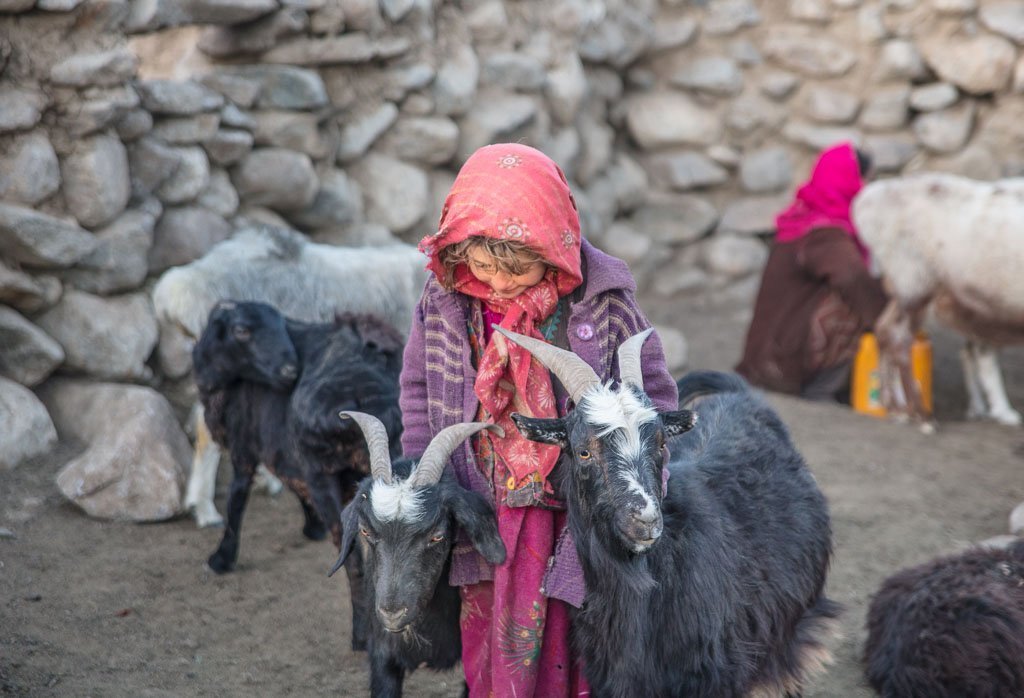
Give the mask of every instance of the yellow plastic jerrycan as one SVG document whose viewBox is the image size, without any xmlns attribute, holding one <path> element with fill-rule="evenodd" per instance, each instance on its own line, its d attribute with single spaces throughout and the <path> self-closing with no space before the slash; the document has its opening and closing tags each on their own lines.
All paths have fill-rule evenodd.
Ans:
<svg viewBox="0 0 1024 698">
<path fill-rule="evenodd" d="M 886 416 L 887 412 L 881 403 L 880 378 L 878 369 L 879 355 L 877 342 L 873 333 L 865 333 L 861 338 L 852 371 L 851 382 L 851 406 L 858 412 L 880 417 Z M 932 410 L 932 345 L 926 333 L 920 332 L 915 338 L 911 351 L 912 373 L 921 391 L 924 406 L 930 416 Z"/>
</svg>

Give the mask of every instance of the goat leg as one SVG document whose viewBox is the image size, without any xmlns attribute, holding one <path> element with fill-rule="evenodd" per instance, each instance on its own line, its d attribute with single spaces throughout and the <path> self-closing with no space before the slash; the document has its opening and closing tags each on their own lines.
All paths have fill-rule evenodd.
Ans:
<svg viewBox="0 0 1024 698">
<path fill-rule="evenodd" d="M 405 671 L 392 657 L 371 652 L 370 661 L 370 671 L 371 677 L 370 692 L 371 698 L 401 698 Z"/>
<path fill-rule="evenodd" d="M 327 535 L 327 528 L 324 521 L 316 510 L 303 498 L 299 496 L 299 500 L 302 507 L 305 520 L 304 526 L 302 532 L 307 539 L 315 541 L 321 541 L 325 539 Z"/>
<path fill-rule="evenodd" d="M 990 346 L 977 344 L 975 352 L 978 380 L 984 391 L 989 408 L 989 416 L 998 423 L 1011 426 L 1021 425 L 1022 419 L 1020 413 L 1012 408 L 1007 397 L 995 349 Z"/>
<path fill-rule="evenodd" d="M 284 488 L 284 484 L 264 465 L 260 464 L 257 468 L 256 474 L 254 480 L 254 485 L 259 489 L 264 491 L 271 496 L 276 496 L 282 492 Z"/>
<path fill-rule="evenodd" d="M 240 536 L 240 529 L 250 490 L 252 484 L 254 467 L 242 468 L 236 466 L 234 475 L 230 487 L 227 505 L 227 520 L 223 537 L 217 549 L 208 559 L 208 565 L 215 573 L 222 574 L 232 570 L 237 560 Z"/>
<path fill-rule="evenodd" d="M 352 651 L 362 651 L 367 649 L 370 628 L 370 615 L 371 611 L 368 607 L 368 601 L 364 592 L 364 570 L 362 554 L 357 544 L 353 549 L 345 563 L 345 570 L 349 583 L 352 618 Z"/>
<path fill-rule="evenodd" d="M 969 400 L 967 412 L 967 419 L 983 419 L 988 413 L 988 409 L 979 375 L 977 352 L 978 348 L 973 340 L 968 339 L 960 353 L 964 378 Z"/>
<path fill-rule="evenodd" d="M 903 374 L 910 371 L 910 355 L 912 343 L 908 319 L 895 299 L 890 301 L 879 317 L 874 328 L 879 350 L 879 363 L 880 395 L 883 406 L 890 415 L 897 419 L 906 418 L 910 409 L 907 400 L 908 393 L 903 389 L 904 385 Z"/>
<path fill-rule="evenodd" d="M 213 502 L 221 451 L 220 447 L 212 438 L 205 422 L 203 409 L 200 404 L 194 411 L 194 430 L 196 438 L 194 456 L 188 482 L 184 504 L 185 508 L 191 511 L 199 527 L 222 526 L 224 521 Z"/>
<path fill-rule="evenodd" d="M 928 412 L 921 387 L 914 375 L 912 361 L 912 348 L 914 340 L 920 332 L 923 325 L 924 315 L 930 301 L 929 297 L 909 304 L 906 314 L 908 326 L 907 331 L 910 338 L 906 353 L 906 365 L 901 372 L 901 377 L 914 420 L 924 433 L 933 433 L 935 429 L 935 424 Z"/>
<path fill-rule="evenodd" d="M 340 549 L 342 532 L 341 527 L 342 493 L 341 484 L 338 477 L 322 472 L 307 475 L 310 493 L 314 506 L 330 530 L 335 546 Z M 369 630 L 369 614 L 364 597 L 364 577 L 362 559 L 359 547 L 355 546 L 344 566 L 349 583 L 352 618 L 352 651 L 363 651 L 367 649 Z"/>
<path fill-rule="evenodd" d="M 314 473 L 308 472 L 314 468 L 309 468 L 306 472 L 306 478 L 310 500 L 313 507 L 321 520 L 330 532 L 335 547 L 340 549 L 341 541 L 341 520 L 342 500 L 341 487 L 336 476 L 320 471 Z"/>
</svg>

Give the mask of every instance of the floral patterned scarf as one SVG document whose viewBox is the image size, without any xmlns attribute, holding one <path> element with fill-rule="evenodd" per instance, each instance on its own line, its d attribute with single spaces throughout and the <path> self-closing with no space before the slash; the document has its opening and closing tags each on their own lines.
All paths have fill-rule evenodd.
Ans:
<svg viewBox="0 0 1024 698">
<path fill-rule="evenodd" d="M 518 333 L 543 339 L 537 326 L 555 310 L 559 298 L 568 294 L 581 284 L 579 214 L 564 175 L 555 162 L 536 149 L 516 143 L 485 146 L 474 153 L 462 167 L 445 202 L 437 233 L 423 238 L 419 249 L 429 256 L 428 268 L 441 280 L 446 272 L 439 258 L 439 250 L 473 236 L 520 241 L 538 253 L 549 267 L 541 281 L 510 300 L 499 297 L 463 264 L 454 271 L 455 290 L 481 300 L 492 310 L 504 316 L 500 326 Z M 512 411 L 535 417 L 557 417 L 556 405 L 549 372 L 528 351 L 499 337 L 488 343 L 479 364 L 474 390 L 491 419 L 505 429 L 505 438 L 493 438 L 495 452 L 502 457 L 515 480 L 515 486 L 534 478 L 546 482 L 559 456 L 559 447 L 531 442 L 521 436 L 509 418 Z"/>
</svg>

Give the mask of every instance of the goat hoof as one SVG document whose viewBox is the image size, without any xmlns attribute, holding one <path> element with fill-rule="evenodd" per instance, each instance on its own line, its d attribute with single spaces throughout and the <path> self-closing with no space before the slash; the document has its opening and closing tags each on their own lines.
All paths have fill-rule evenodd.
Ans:
<svg viewBox="0 0 1024 698">
<path fill-rule="evenodd" d="M 1011 533 L 1018 536 L 1024 536 L 1024 502 L 1020 502 L 1012 511 L 1009 518 L 1009 528 Z"/>
<path fill-rule="evenodd" d="M 321 524 L 314 525 L 306 524 L 302 531 L 304 536 L 308 539 L 314 541 L 323 541 L 327 536 L 327 529 Z"/>
<path fill-rule="evenodd" d="M 265 466 L 260 465 L 255 474 L 253 483 L 254 487 L 265 492 L 269 496 L 274 497 L 280 494 L 284 489 L 284 485 L 280 479 L 266 469 Z"/>
<path fill-rule="evenodd" d="M 977 544 L 981 547 L 991 549 L 1005 549 L 1017 542 L 1020 539 L 1016 536 L 1008 534 L 1002 534 L 983 540 Z"/>
<path fill-rule="evenodd" d="M 1020 426 L 1022 423 L 1022 418 L 1020 413 L 1011 409 L 1006 411 L 996 412 L 991 413 L 991 418 L 996 422 L 1002 425 L 1009 426 Z"/>
<path fill-rule="evenodd" d="M 207 563 L 209 568 L 216 574 L 224 574 L 233 570 L 235 566 L 235 562 L 218 552 L 211 555 L 208 559 Z"/>
<path fill-rule="evenodd" d="M 196 523 L 199 528 L 220 527 L 224 527 L 224 518 L 212 507 L 197 506 L 188 506 L 191 510 Z"/>
</svg>

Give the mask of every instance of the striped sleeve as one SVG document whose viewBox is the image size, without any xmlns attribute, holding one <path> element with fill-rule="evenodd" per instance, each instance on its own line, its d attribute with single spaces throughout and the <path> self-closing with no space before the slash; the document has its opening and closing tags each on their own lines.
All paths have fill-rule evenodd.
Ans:
<svg viewBox="0 0 1024 698">
<path fill-rule="evenodd" d="M 416 307 L 408 340 L 404 352 L 402 370 L 400 374 L 400 395 L 399 402 L 402 413 L 403 429 L 402 440 L 403 455 L 407 457 L 417 457 L 422 454 L 431 438 L 428 416 L 426 373 L 425 311 L 426 297 L 424 296 Z"/>
<path fill-rule="evenodd" d="M 659 410 L 678 410 L 678 393 L 676 384 L 668 370 L 661 340 L 656 330 L 644 344 L 641 354 L 645 391 Z M 638 333 L 652 326 L 650 322 L 639 306 L 633 293 L 625 290 L 619 290 L 608 293 L 608 335 L 611 340 L 609 349 L 612 353 L 626 340 Z"/>
</svg>

